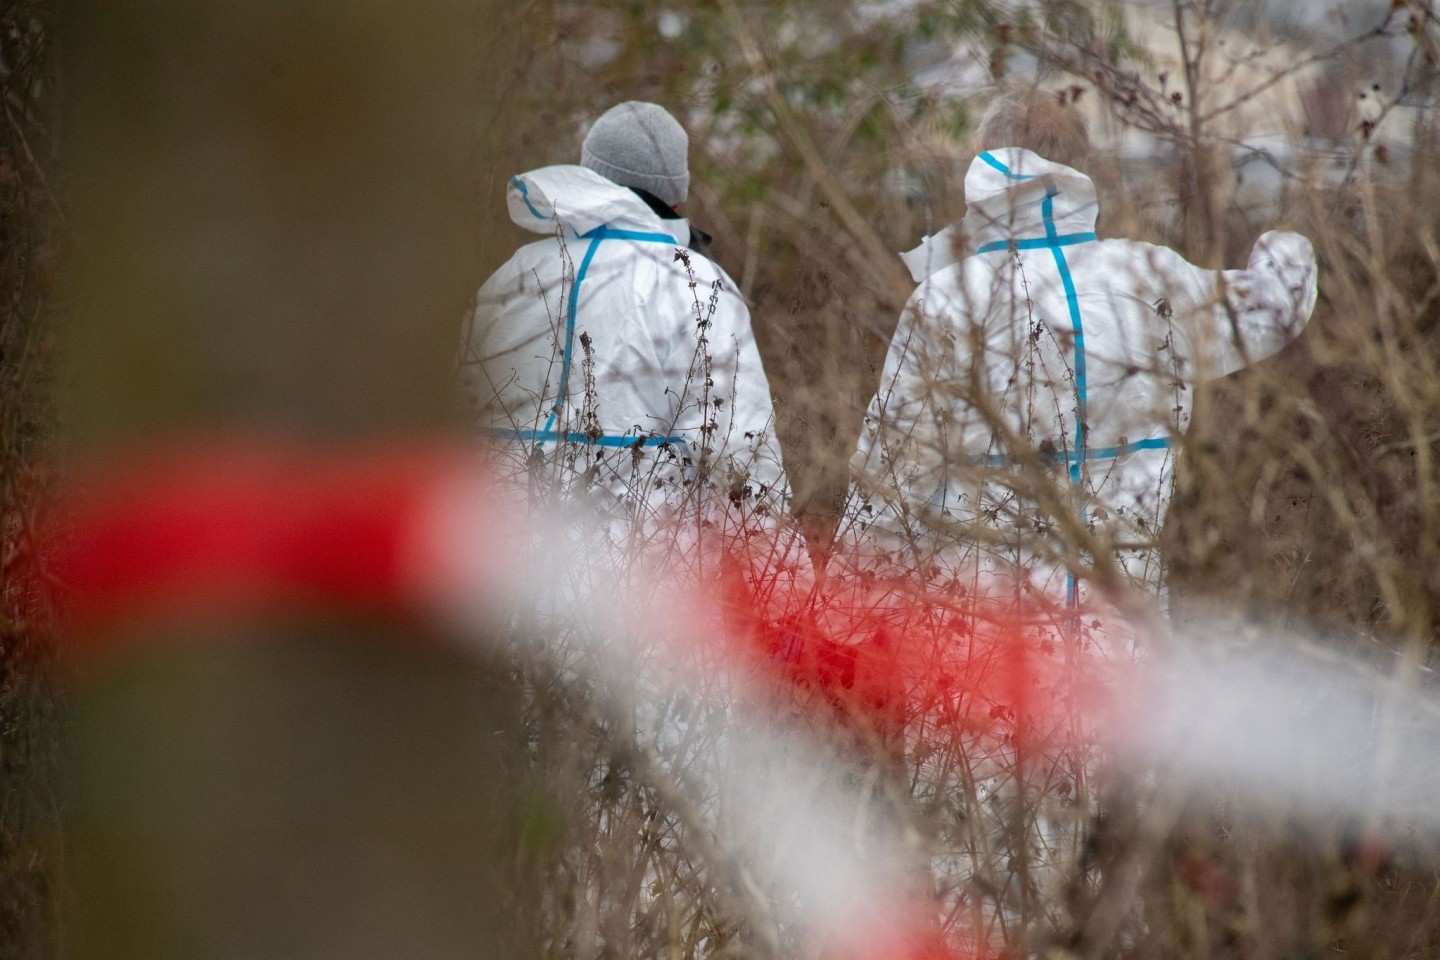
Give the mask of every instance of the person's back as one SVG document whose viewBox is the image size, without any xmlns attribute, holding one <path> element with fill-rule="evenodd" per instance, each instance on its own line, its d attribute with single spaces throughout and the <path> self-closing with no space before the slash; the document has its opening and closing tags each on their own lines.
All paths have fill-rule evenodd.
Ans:
<svg viewBox="0 0 1440 960">
<path fill-rule="evenodd" d="M 1278 350 L 1304 325 L 1315 300 L 1314 260 L 1308 241 L 1294 234 L 1266 233 L 1245 270 L 1217 272 L 1198 269 L 1167 248 L 1128 240 L 1100 240 L 1095 236 L 1096 194 L 1087 176 L 1019 146 L 996 147 L 980 152 L 966 176 L 966 220 L 905 257 L 921 282 L 906 309 L 861 436 L 849 540 L 860 563 L 888 573 L 909 569 L 935 585 L 1074 608 L 1082 602 L 1073 572 L 1080 565 L 1116 570 L 1132 584 L 1158 591 L 1163 583 L 1154 541 L 1169 501 L 1178 439 L 1187 426 L 1195 381 L 1223 375 Z"/>
<path fill-rule="evenodd" d="M 742 297 L 723 269 L 689 247 L 691 228 L 675 211 L 688 189 L 683 131 L 660 107 L 623 103 L 597 122 L 586 142 L 585 166 L 552 166 L 514 177 L 508 187 L 511 219 L 543 238 L 524 246 L 480 289 L 462 348 L 461 374 L 465 392 L 503 470 L 523 480 L 536 501 L 578 497 L 600 503 L 604 514 L 656 522 L 622 525 L 625 537 L 702 515 L 746 525 L 755 516 L 781 511 L 787 491 L 774 430 L 769 388 Z M 615 157 L 616 118 L 620 119 L 621 156 Z M 649 175 L 636 174 L 634 168 L 647 164 Z M 655 129 L 659 144 L 644 142 Z"/>
</svg>

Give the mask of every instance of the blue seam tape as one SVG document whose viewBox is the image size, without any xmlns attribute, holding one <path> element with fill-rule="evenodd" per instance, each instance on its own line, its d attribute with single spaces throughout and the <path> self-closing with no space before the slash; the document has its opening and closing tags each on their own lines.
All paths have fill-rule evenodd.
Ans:
<svg viewBox="0 0 1440 960">
<path fill-rule="evenodd" d="M 1099 448 L 1089 448 L 1084 451 L 1084 459 L 1088 461 L 1112 460 L 1139 451 L 1171 449 L 1171 440 L 1167 437 L 1160 437 L 1125 443 L 1114 446 Z M 1003 466 L 1013 462 L 1012 458 L 1003 455 L 977 456 L 969 458 L 974 465 Z M 1051 462 L 1071 462 L 1079 458 L 1075 452 L 1057 452 L 1041 454 L 1042 459 Z"/>
<path fill-rule="evenodd" d="M 517 190 L 520 194 L 523 202 L 530 213 L 538 219 L 546 219 L 533 205 L 530 201 L 528 195 L 528 186 L 518 177 L 512 177 L 510 182 Z"/>
<path fill-rule="evenodd" d="M 567 307 L 566 334 L 562 355 L 562 365 L 560 379 L 560 389 L 543 430 L 548 432 L 553 430 L 560 411 L 568 401 L 568 384 L 572 363 L 573 344 L 578 308 L 580 289 L 599 246 L 605 239 L 621 239 L 642 242 L 676 244 L 675 239 L 666 234 L 624 230 L 614 230 L 602 225 L 584 234 L 579 238 L 591 240 L 573 282 Z"/>
<path fill-rule="evenodd" d="M 1053 199 L 1059 192 L 1053 183 L 1048 183 L 1042 207 L 1042 219 L 1061 280 L 1072 325 L 1074 349 L 1074 373 L 1076 398 L 1075 455 L 1069 459 L 1069 473 L 1072 484 L 1079 487 L 1081 480 L 1081 467 L 1087 455 L 1086 442 L 1087 382 L 1083 321 L 1073 280 L 1061 245 L 1057 243 L 1058 234 L 1053 217 Z M 1072 571 L 1067 574 L 1066 588 L 1067 608 L 1074 610 L 1078 605 L 1078 585 Z M 1085 522 L 1087 512 L 1081 503 L 1081 522 Z"/>
<path fill-rule="evenodd" d="M 1076 402 L 1076 429 L 1074 452 L 1047 455 L 1046 459 L 1068 461 L 1070 482 L 1078 487 L 1081 480 L 1081 464 L 1086 460 L 1113 459 L 1136 450 L 1169 448 L 1169 438 L 1157 438 L 1091 451 L 1085 446 L 1085 417 L 1088 398 L 1083 323 L 1077 295 L 1062 247 L 1096 241 L 1094 232 L 1059 235 L 1053 219 L 1053 200 L 1059 190 L 1049 182 L 1042 209 L 1045 237 L 995 241 L 978 248 L 977 254 L 1012 249 L 1051 249 L 1065 292 L 1074 335 Z M 1072 610 L 1078 607 L 1078 587 L 1074 573 L 1066 573 L 1066 605 Z M 1010 179 L 1022 181 L 1034 178 L 1015 174 L 987 152 L 980 155 L 981 159 Z M 993 457 L 988 460 L 993 466 L 1005 462 L 1004 458 Z M 1086 516 L 1082 503 L 1082 522 Z"/>
<path fill-rule="evenodd" d="M 1064 290 L 1074 338 L 1074 370 L 1076 401 L 1076 431 L 1074 449 L 1082 455 L 1071 462 L 1071 480 L 1078 483 L 1080 479 L 1079 465 L 1085 450 L 1085 424 L 1088 401 L 1086 356 L 1082 315 L 1078 303 L 1078 295 L 1063 251 L 1057 242 L 1058 236 L 1053 217 L 1053 200 L 1059 191 L 1053 184 L 1048 186 L 1046 196 L 1042 204 L 1042 219 Z"/>
<path fill-rule="evenodd" d="M 568 400 L 568 382 L 570 373 L 579 294 L 584 279 L 598 247 L 605 238 L 602 233 L 594 236 L 583 258 L 572 285 L 567 311 L 565 341 L 562 352 L 562 364 L 559 390 L 545 427 L 547 431 L 553 428 L 559 412 Z"/>
<path fill-rule="evenodd" d="M 1003 163 L 987 151 L 978 155 L 981 160 L 1008 178 L 1019 181 L 1034 179 L 1033 175 L 1027 175 L 1015 174 Z"/>
<path fill-rule="evenodd" d="M 1022 250 L 1037 249 L 1049 249 L 1059 246 L 1068 246 L 1092 242 L 1098 239 L 1094 232 L 1060 235 L 1053 238 L 1048 237 L 1013 240 L 997 240 L 983 245 L 974 252 L 978 254 L 1014 249 Z"/>
</svg>

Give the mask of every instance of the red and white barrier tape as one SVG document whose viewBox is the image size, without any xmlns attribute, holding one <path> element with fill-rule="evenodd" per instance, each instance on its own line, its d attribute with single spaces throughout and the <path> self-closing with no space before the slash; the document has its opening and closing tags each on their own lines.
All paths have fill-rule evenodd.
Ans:
<svg viewBox="0 0 1440 960">
<path fill-rule="evenodd" d="M 446 448 L 320 454 L 255 445 L 195 446 L 141 459 L 90 478 L 89 493 L 64 500 L 44 557 L 48 577 L 63 584 L 67 647 L 71 660 L 99 663 L 124 639 L 159 635 L 120 628 L 155 618 L 225 620 L 330 611 L 457 623 L 477 635 L 505 627 L 517 598 L 543 595 L 549 611 L 585 622 L 585 635 L 617 665 L 626 657 L 660 659 L 669 689 L 685 692 L 721 662 L 742 678 L 809 687 L 891 722 L 925 715 L 965 736 L 1018 736 L 1033 751 L 1067 748 L 1098 734 L 1114 758 L 1140 766 L 1164 764 L 1169 775 L 1197 784 L 1223 776 L 1260 798 L 1282 800 L 1297 811 L 1369 821 L 1391 817 L 1440 833 L 1440 708 L 1413 673 L 1368 671 L 1345 658 L 1293 654 L 1304 638 L 1271 638 L 1242 657 L 1202 656 L 1209 637 L 1171 638 L 1172 657 L 1152 670 L 1058 659 L 1031 640 L 1021 621 L 968 625 L 964 644 L 932 624 L 951 622 L 917 606 L 913 629 L 855 621 L 842 632 L 861 644 L 831 640 L 806 609 L 762 618 L 745 602 L 744 572 L 708 585 L 675 581 L 638 594 L 558 528 L 540 535 L 506 510 L 471 456 Z M 826 806 L 756 772 L 734 795 L 754 835 L 739 841 L 787 855 L 771 858 L 775 879 L 797 892 L 813 936 L 853 959 L 949 956 L 928 907 L 899 901 L 895 865 L 860 856 L 824 828 Z M 760 726 L 738 726 L 726 736 L 756 756 L 790 735 Z M 566 563 L 585 571 L 586 593 L 549 589 Z"/>
</svg>

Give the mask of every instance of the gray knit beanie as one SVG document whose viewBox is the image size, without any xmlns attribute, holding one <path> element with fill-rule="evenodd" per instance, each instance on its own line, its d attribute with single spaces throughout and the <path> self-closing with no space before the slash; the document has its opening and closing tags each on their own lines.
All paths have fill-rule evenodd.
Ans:
<svg viewBox="0 0 1440 960">
<path fill-rule="evenodd" d="M 644 190 L 671 206 L 677 206 L 686 200 L 689 186 L 688 155 L 688 137 L 682 126 L 663 108 L 653 103 L 629 101 L 611 108 L 594 123 L 582 144 L 582 165 L 621 185 Z"/>
</svg>

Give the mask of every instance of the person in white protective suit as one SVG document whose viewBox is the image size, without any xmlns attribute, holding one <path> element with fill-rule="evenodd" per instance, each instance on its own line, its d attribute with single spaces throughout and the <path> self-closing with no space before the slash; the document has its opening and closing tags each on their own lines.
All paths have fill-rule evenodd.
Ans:
<svg viewBox="0 0 1440 960">
<path fill-rule="evenodd" d="M 655 104 L 627 101 L 596 120 L 583 142 L 580 165 L 552 165 L 513 177 L 508 184 L 508 209 L 516 225 L 540 237 L 524 246 L 481 287 L 466 328 L 460 359 L 460 381 L 503 472 L 523 481 L 534 507 L 563 498 L 589 501 L 603 515 L 623 521 L 607 528 L 633 547 L 635 537 L 686 521 L 740 532 L 782 514 L 788 492 L 775 432 L 770 391 L 745 302 L 729 275 L 692 246 L 692 228 L 680 212 L 689 191 L 688 136 L 673 116 Z"/>
<path fill-rule="evenodd" d="M 634 603 L 654 589 L 669 610 L 676 586 L 725 584 L 760 621 L 773 618 L 808 563 L 797 531 L 785 518 L 789 493 L 775 432 L 770 387 L 752 331 L 748 307 L 730 276 L 702 253 L 681 210 L 689 190 L 688 134 L 668 112 L 654 104 L 627 101 L 599 116 L 583 140 L 579 165 L 546 166 L 509 179 L 508 210 L 516 225 L 535 235 L 482 285 L 465 326 L 458 371 L 461 387 L 485 439 L 487 458 L 504 482 L 497 493 L 531 516 L 532 548 L 547 553 L 547 581 L 525 603 L 547 642 L 587 659 L 585 635 L 608 620 L 593 616 L 624 582 Z M 704 714 L 680 698 L 662 700 L 644 662 L 625 667 L 643 692 L 631 719 L 637 746 L 662 759 L 686 754 L 692 720 Z M 701 609 L 679 610 L 700 637 L 709 635 Z"/>
<path fill-rule="evenodd" d="M 929 590 L 1065 611 L 1064 620 L 1089 624 L 1093 587 L 1109 599 L 1133 585 L 1160 595 L 1164 581 L 1155 542 L 1172 492 L 1174 466 L 1198 382 L 1226 375 L 1277 351 L 1303 328 L 1316 300 L 1316 264 L 1310 242 L 1294 233 L 1270 232 L 1260 237 L 1245 269 L 1215 271 L 1199 268 L 1163 245 L 1096 237 L 1097 195 L 1091 180 L 1076 168 L 1090 151 L 1083 120 L 1046 93 L 1004 95 L 989 108 L 978 130 L 980 151 L 965 175 L 965 219 L 902 256 L 917 281 L 889 350 L 880 386 L 867 412 L 853 465 L 856 479 L 837 561 L 889 577 L 908 572 Z"/>
</svg>

